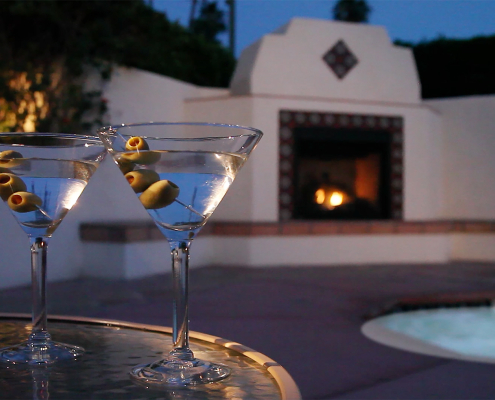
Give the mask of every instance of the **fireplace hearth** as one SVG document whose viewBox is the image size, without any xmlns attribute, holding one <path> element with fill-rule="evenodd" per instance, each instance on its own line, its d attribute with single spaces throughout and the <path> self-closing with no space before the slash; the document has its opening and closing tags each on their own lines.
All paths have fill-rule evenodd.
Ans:
<svg viewBox="0 0 495 400">
<path fill-rule="evenodd" d="M 332 114 L 283 111 L 280 114 L 280 181 L 279 192 L 280 220 L 351 220 L 402 219 L 402 118 L 365 115 Z"/>
<path fill-rule="evenodd" d="M 338 129 L 317 127 L 319 128 L 295 128 L 294 133 L 294 204 L 293 219 L 387 219 L 391 217 L 390 196 L 390 135 L 384 131 L 369 132 L 363 129 Z"/>
</svg>

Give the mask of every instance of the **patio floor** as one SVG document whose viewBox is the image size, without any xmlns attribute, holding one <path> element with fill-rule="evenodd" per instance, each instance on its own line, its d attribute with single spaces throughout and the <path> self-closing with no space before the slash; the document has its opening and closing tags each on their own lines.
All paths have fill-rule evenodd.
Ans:
<svg viewBox="0 0 495 400">
<path fill-rule="evenodd" d="M 411 302 L 445 300 L 451 297 L 481 298 L 495 294 L 495 263 L 454 263 L 446 265 L 370 265 L 331 267 L 246 268 L 210 267 L 191 270 L 190 287 L 190 329 L 237 341 L 265 354 L 285 367 L 299 386 L 304 399 L 495 399 L 495 365 L 460 361 L 416 354 L 395 349 L 375 343 L 361 334 L 360 327 L 368 319 L 404 299 Z M 169 273 L 158 276 L 130 281 L 103 280 L 86 278 L 48 284 L 48 310 L 50 314 L 108 318 L 157 325 L 171 325 L 171 282 Z M 20 287 L 0 291 L 0 312 L 30 312 L 30 287 Z"/>
</svg>

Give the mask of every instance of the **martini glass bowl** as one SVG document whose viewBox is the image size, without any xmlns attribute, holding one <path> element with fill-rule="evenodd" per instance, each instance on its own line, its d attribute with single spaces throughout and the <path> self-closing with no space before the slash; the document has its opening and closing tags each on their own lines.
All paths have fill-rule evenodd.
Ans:
<svg viewBox="0 0 495 400">
<path fill-rule="evenodd" d="M 263 135 L 259 130 L 232 125 L 197 123 L 145 123 L 141 124 L 126 124 L 99 129 L 98 134 L 139 199 L 169 243 L 172 257 L 173 292 L 173 348 L 166 358 L 149 364 L 134 367 L 130 374 L 134 381 L 147 387 L 181 387 L 218 381 L 227 377 L 231 373 L 226 366 L 195 358 L 189 346 L 188 310 L 189 250 L 191 242 L 206 223 L 228 190 L 239 171 Z"/>
<path fill-rule="evenodd" d="M 47 255 L 48 242 L 65 216 L 76 202 L 93 174 L 106 154 L 106 149 L 96 136 L 47 133 L 0 133 L 0 197 L 7 206 L 30 240 L 32 288 L 32 332 L 24 343 L 0 349 L 0 362 L 15 364 L 46 365 L 61 361 L 75 359 L 85 352 L 83 348 L 53 341 L 47 329 L 46 290 Z"/>
</svg>

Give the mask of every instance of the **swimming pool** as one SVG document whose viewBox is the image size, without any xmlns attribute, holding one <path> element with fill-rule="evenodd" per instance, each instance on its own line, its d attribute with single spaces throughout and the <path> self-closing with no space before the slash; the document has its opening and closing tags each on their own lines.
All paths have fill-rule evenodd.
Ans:
<svg viewBox="0 0 495 400">
<path fill-rule="evenodd" d="M 405 350 L 424 354 L 457 359 L 495 363 L 495 308 L 487 306 L 476 307 L 442 308 L 403 312 L 399 312 L 379 317 L 365 323 L 362 327 L 363 334 L 369 338 L 382 344 Z"/>
</svg>

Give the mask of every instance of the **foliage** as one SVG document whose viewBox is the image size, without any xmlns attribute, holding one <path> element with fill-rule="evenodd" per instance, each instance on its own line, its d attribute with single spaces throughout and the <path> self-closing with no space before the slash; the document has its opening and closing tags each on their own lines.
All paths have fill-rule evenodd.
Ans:
<svg viewBox="0 0 495 400">
<path fill-rule="evenodd" d="M 206 1 L 202 6 L 198 18 L 191 20 L 190 29 L 192 33 L 203 36 L 207 40 L 213 42 L 218 42 L 217 35 L 222 32 L 226 31 L 227 27 L 224 21 L 224 12 L 218 8 L 216 1 Z"/>
<path fill-rule="evenodd" d="M 369 15 L 372 9 L 365 0 L 338 0 L 334 7 L 332 11 L 334 20 L 344 21 L 349 22 L 368 22 Z"/>
<path fill-rule="evenodd" d="M 398 41 L 394 42 L 399 45 L 411 47 L 413 51 L 421 84 L 423 99 L 473 95 L 495 94 L 495 35 L 475 37 L 470 39 L 448 39 L 443 37 L 429 41 L 423 41 L 417 44 Z"/>
<path fill-rule="evenodd" d="M 81 80 L 83 73 L 82 65 L 90 64 L 84 54 L 70 44 L 70 37 L 76 33 L 81 22 L 77 19 L 69 20 L 62 20 L 62 7 L 54 7 L 54 2 L 11 1 L 13 2 L 0 2 L 0 52 L 2 56 L 2 63 L 0 67 L 0 130 L 31 131 L 37 130 L 48 131 L 68 131 L 77 133 L 89 128 L 92 123 L 82 119 L 83 114 L 92 109 L 104 112 L 104 104 L 99 100 L 97 92 L 84 92 Z M 94 123 L 102 122 L 97 114 Z"/>
<path fill-rule="evenodd" d="M 164 14 L 156 11 L 142 0 L 87 1 L 27 0 L 0 1 L 0 53 L 2 57 L 0 68 L 0 130 L 22 130 L 84 132 L 96 125 L 102 125 L 106 106 L 100 90 L 85 91 L 84 86 L 89 69 L 98 71 L 103 80 L 111 78 L 112 65 L 117 64 L 147 70 L 199 85 L 216 86 L 227 86 L 235 65 L 235 60 L 226 48 L 199 35 L 195 35 L 177 23 L 171 23 Z"/>
</svg>

